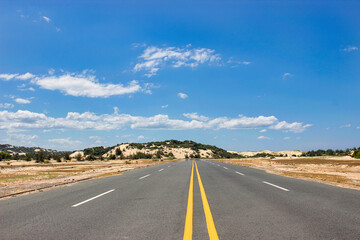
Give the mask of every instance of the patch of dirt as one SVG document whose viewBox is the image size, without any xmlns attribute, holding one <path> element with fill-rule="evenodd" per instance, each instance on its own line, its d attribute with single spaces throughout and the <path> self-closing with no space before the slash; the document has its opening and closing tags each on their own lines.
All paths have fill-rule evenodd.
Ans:
<svg viewBox="0 0 360 240">
<path fill-rule="evenodd" d="M 268 158 L 244 159 L 219 159 L 215 161 L 219 161 L 237 165 L 252 167 L 264 170 L 270 173 L 291 177 L 315 181 L 338 186 L 348 188 L 356 189 L 360 190 L 360 159 L 355 159 L 345 156 L 347 157 L 306 157 L 278 158 L 272 159 Z"/>
<path fill-rule="evenodd" d="M 58 163 L 52 160 L 48 163 L 40 163 L 11 160 L 13 161 L 0 162 L 0 199 L 8 195 L 22 193 L 44 188 L 49 188 L 94 178 L 106 177 L 121 174 L 125 171 L 131 170 L 137 168 L 147 167 L 153 165 L 169 162 L 168 160 L 161 161 L 143 160 L 121 160 L 99 161 L 64 162 Z"/>
</svg>

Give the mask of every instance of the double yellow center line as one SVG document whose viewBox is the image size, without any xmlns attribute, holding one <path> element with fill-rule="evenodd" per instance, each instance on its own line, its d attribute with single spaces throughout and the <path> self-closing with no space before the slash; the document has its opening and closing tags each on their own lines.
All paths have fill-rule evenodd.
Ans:
<svg viewBox="0 0 360 240">
<path fill-rule="evenodd" d="M 211 240 L 217 240 L 219 239 L 215 226 L 213 219 L 208 201 L 206 195 L 201 179 L 196 162 L 194 161 L 193 160 L 192 167 L 190 181 L 188 200 L 186 217 L 185 224 L 183 239 L 184 240 L 190 240 L 192 239 L 193 227 L 193 187 L 194 165 L 195 165 L 201 196 L 205 215 L 207 226 L 209 238 Z"/>
</svg>

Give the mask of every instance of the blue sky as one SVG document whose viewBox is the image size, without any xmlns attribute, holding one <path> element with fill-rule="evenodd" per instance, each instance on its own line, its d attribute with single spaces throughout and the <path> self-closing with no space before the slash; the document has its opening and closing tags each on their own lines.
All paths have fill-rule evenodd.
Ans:
<svg viewBox="0 0 360 240">
<path fill-rule="evenodd" d="M 156 1 L 59 1 L 0 1 L 0 142 L 16 145 L 37 146 L 62 150 L 71 150 L 100 145 L 109 146 L 124 142 L 144 142 L 171 139 L 184 140 L 188 139 L 233 150 L 245 151 L 269 149 L 273 150 L 359 147 L 360 143 L 360 66 L 360 1 Z"/>
</svg>

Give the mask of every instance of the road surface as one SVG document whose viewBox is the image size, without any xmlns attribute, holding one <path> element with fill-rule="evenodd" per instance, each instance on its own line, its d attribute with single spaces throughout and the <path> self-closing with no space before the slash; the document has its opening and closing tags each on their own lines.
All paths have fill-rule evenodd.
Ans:
<svg viewBox="0 0 360 240">
<path fill-rule="evenodd" d="M 56 189 L 0 201 L 0 239 L 163 239 L 210 239 L 259 239 L 360 239 L 360 191 L 340 188 L 319 183 L 273 175 L 260 170 L 206 160 L 196 160 L 196 165 L 190 159 L 129 171 L 122 175 L 88 181 Z"/>
</svg>

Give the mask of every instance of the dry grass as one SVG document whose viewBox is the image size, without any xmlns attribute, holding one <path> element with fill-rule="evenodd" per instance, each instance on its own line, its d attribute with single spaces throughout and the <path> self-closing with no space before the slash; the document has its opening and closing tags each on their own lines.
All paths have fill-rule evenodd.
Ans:
<svg viewBox="0 0 360 240">
<path fill-rule="evenodd" d="M 219 159 L 218 161 L 229 163 L 231 164 L 245 166 L 258 168 L 273 173 L 290 177 L 298 178 L 320 182 L 348 188 L 360 189 L 360 160 L 354 159 L 349 159 L 344 157 L 332 158 L 325 158 L 313 157 L 304 158 L 298 157 L 300 158 L 274 159 L 265 158 L 251 159 L 237 159 L 227 160 Z"/>
<path fill-rule="evenodd" d="M 302 164 L 314 164 L 316 165 L 321 164 L 340 165 L 345 165 L 349 167 L 360 166 L 360 161 L 355 159 L 353 160 L 338 160 L 322 158 L 297 158 L 295 159 L 278 159 L 270 160 L 268 161 L 273 162 L 287 165 Z"/>
<path fill-rule="evenodd" d="M 122 174 L 122 172 L 137 168 L 147 167 L 147 166 L 170 162 L 166 160 L 162 161 L 154 161 L 150 160 L 136 160 L 128 161 L 131 163 L 126 165 L 125 160 L 99 161 L 64 162 L 59 163 L 52 161 L 49 163 L 40 163 L 20 161 L 14 161 L 0 162 L 0 197 L 9 194 L 26 191 L 32 189 L 36 189 L 40 187 L 52 186 L 67 183 L 71 183 L 85 179 L 106 177 L 116 175 Z"/>
<path fill-rule="evenodd" d="M 27 181 L 36 180 L 51 179 L 55 178 L 59 176 L 58 174 L 41 174 L 33 175 L 23 174 L 21 175 L 16 175 L 6 176 L 2 176 L 0 179 L 0 185 L 3 184 L 14 184 L 14 183 Z"/>
</svg>

